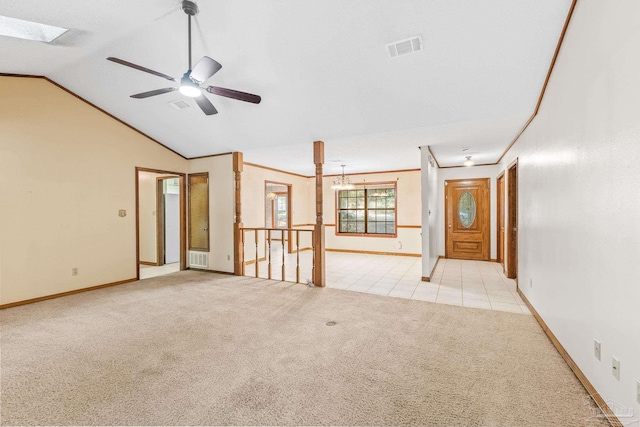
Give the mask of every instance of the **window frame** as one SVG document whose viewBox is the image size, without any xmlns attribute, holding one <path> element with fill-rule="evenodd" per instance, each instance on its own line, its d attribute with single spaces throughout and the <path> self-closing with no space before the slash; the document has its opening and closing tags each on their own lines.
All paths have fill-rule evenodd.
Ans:
<svg viewBox="0 0 640 427">
<path fill-rule="evenodd" d="M 335 205 L 335 227 L 334 227 L 336 236 L 366 237 L 383 238 L 397 238 L 398 228 L 398 200 L 397 181 L 384 181 L 382 182 L 360 183 L 354 184 L 355 186 L 354 190 L 374 190 L 381 186 L 388 186 L 392 185 L 395 193 L 394 220 L 394 234 L 384 233 L 367 233 L 368 214 L 369 210 L 368 205 L 368 198 L 365 192 L 365 209 L 364 207 L 365 224 L 364 233 L 356 233 L 340 232 L 340 200 L 339 195 L 341 190 L 335 191 L 334 201 Z"/>
</svg>

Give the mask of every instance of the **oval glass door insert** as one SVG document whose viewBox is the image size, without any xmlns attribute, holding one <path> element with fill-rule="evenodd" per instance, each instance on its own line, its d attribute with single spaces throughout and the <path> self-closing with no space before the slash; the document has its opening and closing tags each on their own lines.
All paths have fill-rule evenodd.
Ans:
<svg viewBox="0 0 640 427">
<path fill-rule="evenodd" d="M 469 228 L 473 223 L 475 219 L 476 215 L 476 204 L 475 200 L 473 196 L 469 191 L 466 191 L 461 194 L 458 205 L 458 213 L 460 221 L 465 228 Z"/>
</svg>

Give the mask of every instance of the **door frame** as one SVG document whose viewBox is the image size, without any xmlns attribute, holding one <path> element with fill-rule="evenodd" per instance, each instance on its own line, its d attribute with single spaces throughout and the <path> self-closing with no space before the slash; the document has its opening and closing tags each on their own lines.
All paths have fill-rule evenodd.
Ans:
<svg viewBox="0 0 640 427">
<path fill-rule="evenodd" d="M 497 193 L 496 208 L 496 246 L 497 252 L 495 261 L 503 266 L 503 273 L 505 266 L 505 242 L 504 240 L 505 226 L 504 222 L 505 216 L 504 208 L 505 204 L 505 171 L 502 171 L 496 178 L 496 189 Z M 501 239 L 501 230 L 503 234 Z"/>
<path fill-rule="evenodd" d="M 518 157 L 513 162 L 509 164 L 506 170 L 506 174 L 507 180 L 506 184 L 507 194 L 507 221 L 506 244 L 505 250 L 506 254 L 506 276 L 517 281 L 518 271 L 518 167 Z"/>
<path fill-rule="evenodd" d="M 164 214 L 165 210 L 164 195 L 164 180 L 180 178 L 177 176 L 163 176 L 161 177 L 156 177 L 156 241 L 157 245 L 156 250 L 156 263 L 159 267 L 165 265 L 165 221 Z"/>
<path fill-rule="evenodd" d="M 292 228 L 292 206 L 293 202 L 292 197 L 292 184 L 288 183 L 265 180 L 264 191 L 263 196 L 263 200 L 266 200 L 267 188 L 268 184 L 282 185 L 287 187 L 287 192 L 286 190 L 287 198 L 287 228 Z M 290 232 L 287 232 L 287 253 L 293 253 L 293 242 L 291 237 Z M 274 227 L 270 227 L 267 223 L 266 213 L 264 222 L 266 228 L 276 228 Z M 272 224 L 273 222 L 273 205 L 272 203 Z M 265 238 L 265 246 L 266 244 L 266 236 Z M 265 208 L 264 212 L 267 212 Z"/>
<path fill-rule="evenodd" d="M 186 270 L 186 179 L 186 174 L 184 173 L 135 166 L 135 243 L 136 251 L 136 279 L 140 281 L 140 205 L 139 172 L 147 172 L 168 175 L 172 175 L 179 178 L 180 182 L 180 270 Z M 156 196 L 157 194 L 157 185 L 156 187 Z"/>
<path fill-rule="evenodd" d="M 461 182 L 479 180 L 487 180 L 487 192 L 483 203 L 486 203 L 485 209 L 487 217 L 486 222 L 487 228 L 485 237 L 488 241 L 488 253 L 486 258 L 481 261 L 491 261 L 491 234 L 490 230 L 491 222 L 490 218 L 491 214 L 491 178 L 466 178 L 464 179 L 449 179 L 444 181 L 444 217 L 445 239 L 445 258 L 449 258 L 448 240 L 450 232 L 447 224 L 449 209 L 447 201 L 448 189 L 448 183 L 455 182 Z"/>
</svg>

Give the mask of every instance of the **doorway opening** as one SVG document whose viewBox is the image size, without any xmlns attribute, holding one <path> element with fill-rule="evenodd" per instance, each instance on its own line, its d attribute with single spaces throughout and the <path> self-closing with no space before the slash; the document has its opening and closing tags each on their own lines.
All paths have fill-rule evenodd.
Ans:
<svg viewBox="0 0 640 427">
<path fill-rule="evenodd" d="M 496 239 L 497 247 L 497 262 L 502 265 L 503 271 L 505 266 L 504 258 L 505 240 L 504 242 L 505 234 L 504 212 L 505 192 L 505 175 L 503 171 L 496 179 L 497 195 L 497 215 L 496 220 L 497 222 L 496 227 L 497 241 Z"/>
<path fill-rule="evenodd" d="M 185 213 L 185 174 L 168 171 L 140 168 L 136 168 L 136 216 L 137 278 L 141 279 L 169 274 L 186 268 L 186 255 L 185 244 L 186 240 Z"/>
<path fill-rule="evenodd" d="M 265 181 L 265 228 L 278 229 L 286 229 L 291 228 L 292 221 L 291 184 L 277 182 Z M 271 240 L 282 242 L 283 248 L 286 244 L 287 253 L 293 253 L 293 239 L 290 238 L 288 231 L 283 231 L 279 233 L 275 231 Z"/>
<path fill-rule="evenodd" d="M 507 167 L 507 216 L 508 224 L 506 255 L 506 276 L 517 281 L 518 267 L 518 182 L 517 159 Z"/>
<path fill-rule="evenodd" d="M 447 258 L 490 261 L 490 178 L 474 179 L 450 180 L 445 181 L 445 257 Z"/>
</svg>

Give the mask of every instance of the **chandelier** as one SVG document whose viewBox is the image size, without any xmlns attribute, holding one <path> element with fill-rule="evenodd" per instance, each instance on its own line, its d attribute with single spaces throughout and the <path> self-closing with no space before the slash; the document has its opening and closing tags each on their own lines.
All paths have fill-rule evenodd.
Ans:
<svg viewBox="0 0 640 427">
<path fill-rule="evenodd" d="M 337 191 L 340 190 L 350 190 L 355 188 L 355 187 L 351 182 L 350 178 L 346 177 L 344 171 L 345 165 L 341 165 L 342 169 L 342 175 L 336 178 L 333 182 L 331 186 L 332 189 Z"/>
</svg>

